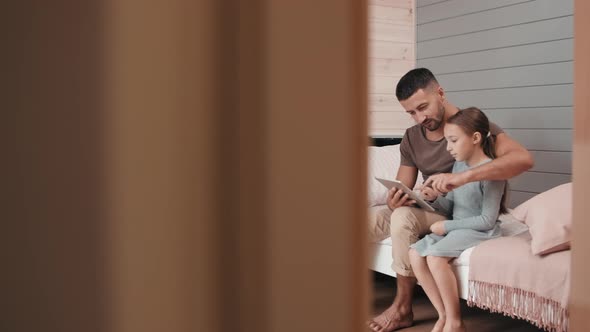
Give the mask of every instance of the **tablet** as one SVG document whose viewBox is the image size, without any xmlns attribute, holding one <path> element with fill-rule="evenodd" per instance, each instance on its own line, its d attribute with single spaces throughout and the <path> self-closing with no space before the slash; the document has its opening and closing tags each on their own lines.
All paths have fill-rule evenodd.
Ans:
<svg viewBox="0 0 590 332">
<path fill-rule="evenodd" d="M 415 192 L 411 190 L 401 182 L 397 180 L 388 180 L 375 177 L 376 180 L 389 189 L 396 188 L 401 190 L 410 197 L 408 198 L 415 200 L 417 205 L 424 209 L 428 211 L 434 212 L 436 210 L 424 200 Z"/>
</svg>

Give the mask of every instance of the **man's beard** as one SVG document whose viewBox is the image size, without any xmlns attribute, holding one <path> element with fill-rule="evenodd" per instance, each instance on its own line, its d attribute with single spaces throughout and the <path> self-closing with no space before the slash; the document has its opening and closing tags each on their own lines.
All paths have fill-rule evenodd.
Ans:
<svg viewBox="0 0 590 332">
<path fill-rule="evenodd" d="M 445 110 L 444 106 L 439 109 L 439 114 L 440 118 L 439 120 L 435 119 L 429 119 L 426 123 L 422 123 L 423 127 L 430 131 L 435 131 L 440 128 L 441 124 L 442 124 L 442 120 L 444 116 Z"/>
<path fill-rule="evenodd" d="M 430 119 L 425 122 L 427 123 L 422 123 L 422 126 L 428 130 L 431 131 L 435 131 L 441 127 L 442 121 L 431 119 Z"/>
</svg>

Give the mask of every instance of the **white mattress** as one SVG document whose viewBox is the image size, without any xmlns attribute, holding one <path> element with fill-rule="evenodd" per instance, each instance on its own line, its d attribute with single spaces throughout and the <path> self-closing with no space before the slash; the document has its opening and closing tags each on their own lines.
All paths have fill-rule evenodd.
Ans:
<svg viewBox="0 0 590 332">
<path fill-rule="evenodd" d="M 528 230 L 528 228 L 525 224 L 514 219 L 509 215 L 503 215 L 499 218 L 502 222 L 500 226 L 503 236 L 513 236 L 524 232 Z M 464 251 L 458 258 L 453 261 L 453 264 L 459 266 L 468 266 L 469 262 L 470 256 L 474 248 L 472 247 Z M 378 244 L 392 246 L 392 241 L 390 237 L 382 241 L 376 243 Z"/>
<path fill-rule="evenodd" d="M 371 256 L 370 265 L 370 269 L 389 275 L 395 276 L 395 272 L 390 268 L 393 261 L 391 253 L 391 237 L 380 242 L 370 244 L 369 248 L 369 252 Z M 466 299 L 468 292 L 468 281 L 470 256 L 474 248 L 474 246 L 464 251 L 453 263 L 453 270 L 457 277 L 459 294 L 461 298 Z M 499 218 L 502 222 L 500 226 L 502 231 L 502 236 L 513 236 L 528 231 L 528 227 L 524 224 L 514 219 L 509 215 L 504 215 Z"/>
</svg>

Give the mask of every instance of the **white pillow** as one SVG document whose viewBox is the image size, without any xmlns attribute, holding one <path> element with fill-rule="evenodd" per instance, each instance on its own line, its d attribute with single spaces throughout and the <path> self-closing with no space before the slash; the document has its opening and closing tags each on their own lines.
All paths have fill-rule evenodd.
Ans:
<svg viewBox="0 0 590 332">
<path fill-rule="evenodd" d="M 388 190 L 374 178 L 377 177 L 387 179 L 395 179 L 400 163 L 400 154 L 399 145 L 391 145 L 380 147 L 370 146 L 368 152 L 368 206 L 385 205 Z M 419 172 L 416 185 L 422 184 L 423 181 L 421 172 Z"/>
</svg>

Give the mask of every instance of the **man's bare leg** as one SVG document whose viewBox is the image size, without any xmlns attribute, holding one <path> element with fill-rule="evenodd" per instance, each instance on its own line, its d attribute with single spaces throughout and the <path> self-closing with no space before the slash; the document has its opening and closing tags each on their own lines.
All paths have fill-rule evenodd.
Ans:
<svg viewBox="0 0 590 332">
<path fill-rule="evenodd" d="M 413 322 L 412 301 L 414 288 L 416 284 L 416 278 L 397 275 L 397 291 L 392 305 L 379 315 L 368 322 L 369 328 L 373 331 L 384 332 L 388 332 L 411 326 Z"/>
</svg>

